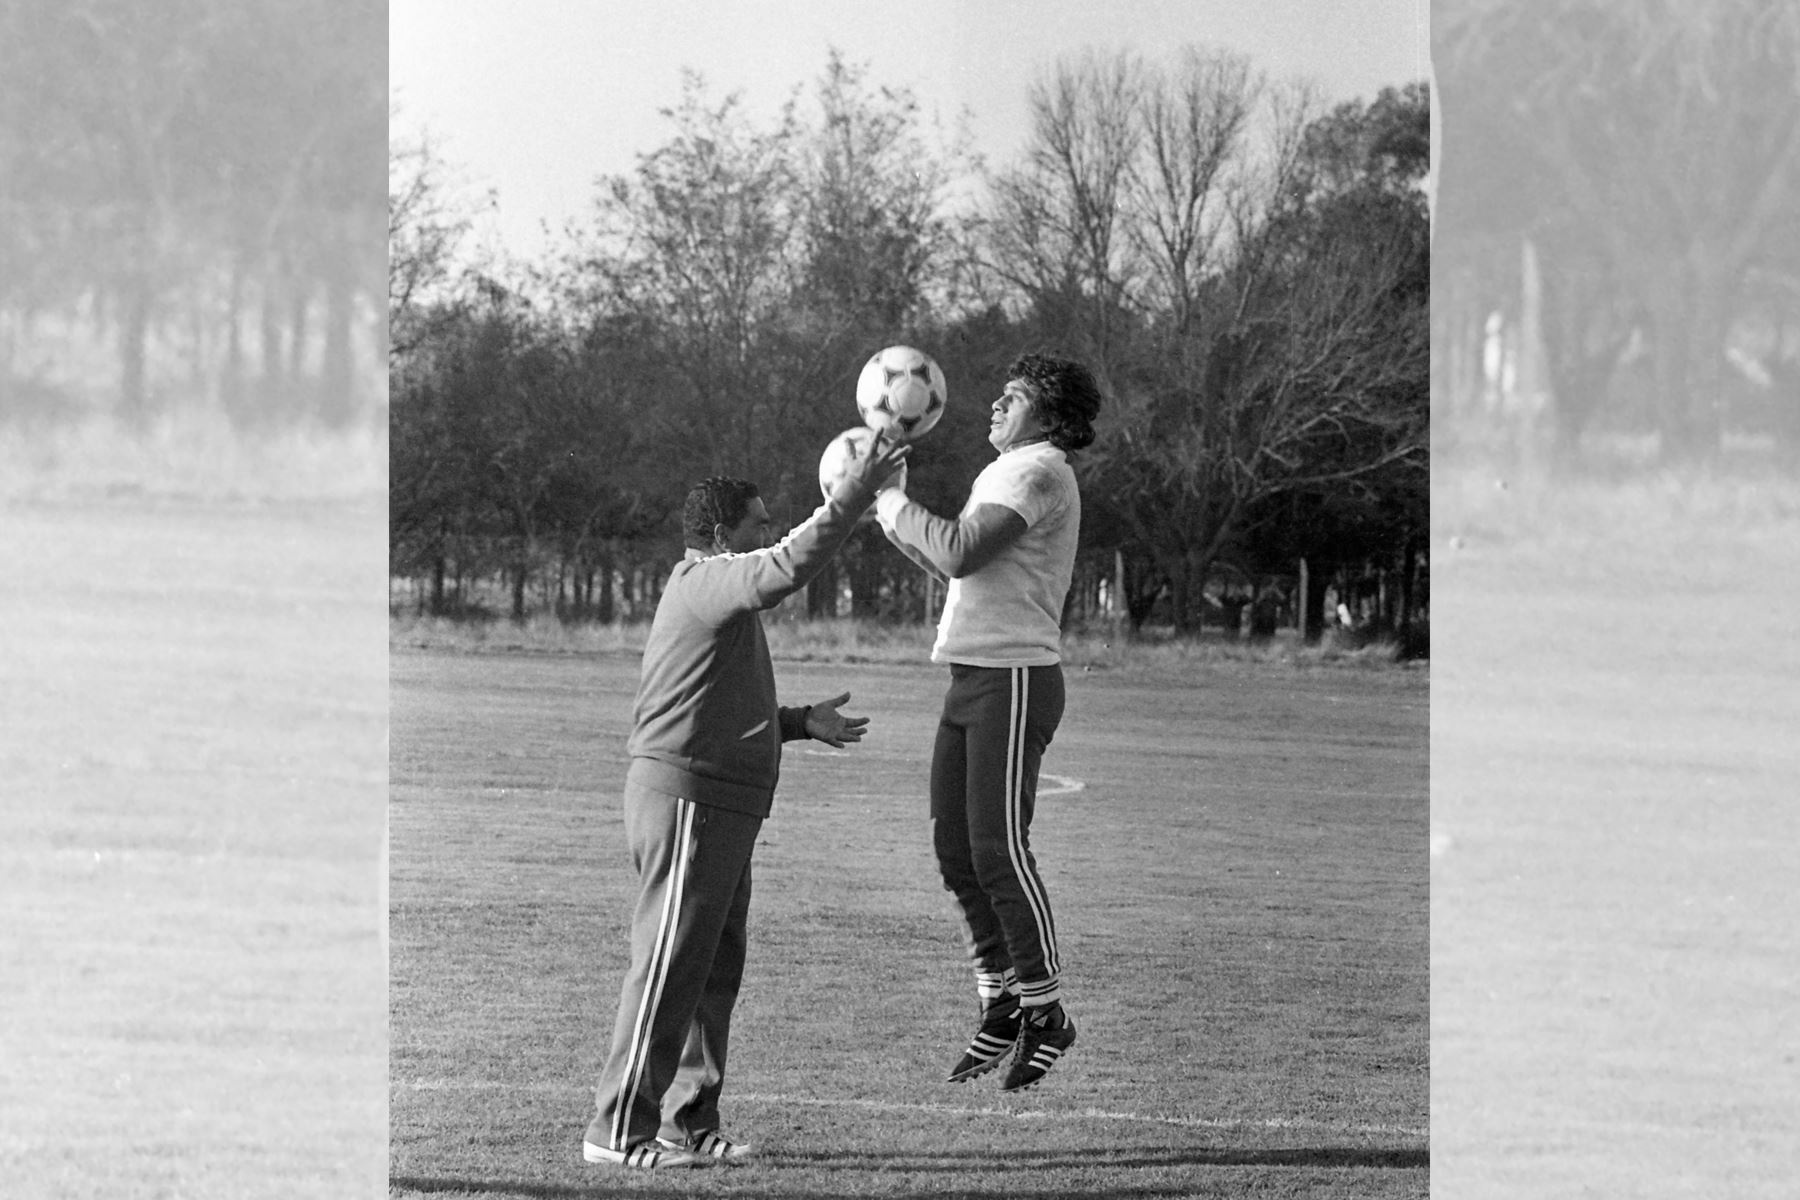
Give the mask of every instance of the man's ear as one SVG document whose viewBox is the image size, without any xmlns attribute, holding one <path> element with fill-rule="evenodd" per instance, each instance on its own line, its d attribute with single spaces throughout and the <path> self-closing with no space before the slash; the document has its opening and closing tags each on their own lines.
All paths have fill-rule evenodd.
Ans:
<svg viewBox="0 0 1800 1200">
<path fill-rule="evenodd" d="M 724 550 L 728 547 L 731 533 L 730 527 L 722 523 L 714 525 L 713 533 L 715 549 Z"/>
</svg>

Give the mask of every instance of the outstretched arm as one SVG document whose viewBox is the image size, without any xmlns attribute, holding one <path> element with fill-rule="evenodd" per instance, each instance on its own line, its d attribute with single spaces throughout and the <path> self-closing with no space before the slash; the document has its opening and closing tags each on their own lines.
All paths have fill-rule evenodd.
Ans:
<svg viewBox="0 0 1800 1200">
<path fill-rule="evenodd" d="M 985 503 L 976 505 L 968 514 L 954 520 L 935 516 L 894 488 L 879 494 L 875 510 L 884 531 L 904 551 L 910 549 L 908 556 L 952 579 L 965 576 L 983 567 L 1016 541 L 1028 530 L 1024 517 L 1002 504 Z"/>
<path fill-rule="evenodd" d="M 861 449 L 853 452 L 823 505 L 773 547 L 739 554 L 720 554 L 699 561 L 690 574 L 695 582 L 691 602 L 697 615 L 716 623 L 742 610 L 767 610 L 808 584 L 841 547 L 880 486 L 902 469 L 911 448 L 876 437 Z"/>
<path fill-rule="evenodd" d="M 941 584 L 948 582 L 948 577 L 939 569 L 920 551 L 908 545 L 899 538 L 892 528 L 884 524 L 881 529 L 887 540 L 909 560 L 935 579 Z"/>
</svg>

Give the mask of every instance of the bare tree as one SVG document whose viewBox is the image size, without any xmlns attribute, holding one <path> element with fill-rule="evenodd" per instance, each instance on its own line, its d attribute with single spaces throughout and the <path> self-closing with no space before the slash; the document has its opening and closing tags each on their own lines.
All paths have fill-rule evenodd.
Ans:
<svg viewBox="0 0 1800 1200">
<path fill-rule="evenodd" d="M 1146 274 L 1145 304 L 1166 313 L 1174 328 L 1187 331 L 1193 323 L 1200 288 L 1228 231 L 1228 188 L 1240 182 L 1253 118 L 1266 84 L 1242 55 L 1187 47 L 1171 72 L 1152 71 L 1143 92 L 1141 113 L 1143 154 L 1131 171 L 1132 201 L 1128 231 Z"/>
<path fill-rule="evenodd" d="M 1074 60 L 1064 60 L 1030 89 L 1032 135 L 1025 163 L 993 180 L 995 210 L 982 227 L 988 247 L 983 266 L 1041 307 L 1059 307 L 1062 326 L 1080 333 L 1104 375 L 1138 269 L 1128 222 L 1134 167 L 1144 140 L 1140 111 L 1148 78 L 1142 61 L 1130 54 L 1103 55 L 1090 50 Z"/>
<path fill-rule="evenodd" d="M 388 348 L 390 361 L 417 348 L 423 334 L 420 323 L 423 309 L 441 298 L 455 274 L 457 249 L 471 228 L 472 218 L 467 205 L 458 199 L 448 168 L 428 134 L 398 132 L 390 138 L 388 160 Z M 390 123 L 397 123 L 400 113 L 390 108 Z"/>
<path fill-rule="evenodd" d="M 1121 398 L 1120 411 L 1097 450 L 1095 471 L 1122 502 L 1120 513 L 1139 542 L 1148 547 L 1172 586 L 1177 627 L 1187 629 L 1197 622 L 1197 598 L 1214 562 L 1234 545 L 1253 506 L 1278 494 L 1366 489 L 1398 463 L 1424 473 L 1428 456 L 1428 330 L 1422 297 L 1403 298 L 1407 277 L 1424 271 L 1426 231 L 1396 220 L 1386 229 L 1367 219 L 1275 254 L 1247 254 L 1208 299 L 1200 324 L 1208 332 L 1173 343 L 1142 391 Z"/>
<path fill-rule="evenodd" d="M 1229 238 L 1220 241 L 1186 323 L 1160 326 L 1102 438 L 1091 471 L 1137 543 L 1147 548 L 1171 585 L 1177 626 L 1187 630 L 1198 621 L 1198 597 L 1213 563 L 1241 537 L 1251 509 L 1276 495 L 1385 486 L 1396 464 L 1424 472 L 1428 437 L 1428 224 L 1418 184 L 1429 152 L 1416 147 L 1392 180 L 1378 170 L 1383 156 L 1362 132 L 1372 122 L 1368 108 L 1348 105 L 1332 118 L 1354 137 L 1328 137 L 1329 123 L 1309 120 L 1304 96 L 1290 93 L 1261 164 L 1233 194 Z M 1361 173 L 1320 171 L 1334 159 L 1361 160 Z M 1427 100 L 1421 90 L 1405 106 L 1423 129 Z"/>
<path fill-rule="evenodd" d="M 790 293 L 795 274 L 794 147 L 797 129 L 791 106 L 773 131 L 759 131 L 743 116 L 737 94 L 711 103 L 700 75 L 684 72 L 682 101 L 663 112 L 676 125 L 673 138 L 640 159 L 635 175 L 604 180 L 594 225 L 574 251 L 585 262 L 585 304 L 591 312 L 630 312 L 665 336 L 666 364 L 686 382 L 695 418 L 691 425 L 712 471 L 743 470 L 769 448 L 763 435 L 775 387 L 765 349 L 775 318 Z M 668 417 L 682 420 L 678 407 Z"/>
</svg>

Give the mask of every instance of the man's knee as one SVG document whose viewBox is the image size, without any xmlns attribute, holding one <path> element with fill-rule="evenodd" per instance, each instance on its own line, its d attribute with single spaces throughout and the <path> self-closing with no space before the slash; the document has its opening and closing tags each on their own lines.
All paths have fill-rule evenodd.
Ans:
<svg viewBox="0 0 1800 1200">
<path fill-rule="evenodd" d="M 1009 883 L 1016 878 L 1016 871 L 1010 848 L 1004 839 L 984 839 L 975 841 L 971 847 L 971 863 L 975 876 L 984 888 L 991 890 L 996 885 Z"/>
</svg>

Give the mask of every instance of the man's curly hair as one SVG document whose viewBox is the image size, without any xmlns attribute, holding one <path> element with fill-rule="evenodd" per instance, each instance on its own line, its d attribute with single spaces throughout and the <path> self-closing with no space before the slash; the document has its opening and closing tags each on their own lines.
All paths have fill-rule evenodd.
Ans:
<svg viewBox="0 0 1800 1200">
<path fill-rule="evenodd" d="M 743 479 L 719 476 L 706 478 L 692 487 L 687 495 L 684 506 L 683 525 L 685 543 L 688 548 L 709 551 L 715 548 L 714 528 L 721 524 L 734 528 L 748 513 L 750 501 L 760 494 L 755 484 Z"/>
<path fill-rule="evenodd" d="M 1092 373 L 1080 363 L 1051 355 L 1023 354 L 1008 367 L 1007 381 L 1021 380 L 1030 387 L 1034 398 L 1034 409 L 1049 441 L 1067 453 L 1089 446 L 1096 438 L 1092 423 L 1101 409 L 1102 398 Z"/>
</svg>

